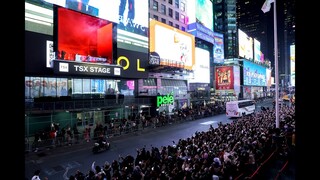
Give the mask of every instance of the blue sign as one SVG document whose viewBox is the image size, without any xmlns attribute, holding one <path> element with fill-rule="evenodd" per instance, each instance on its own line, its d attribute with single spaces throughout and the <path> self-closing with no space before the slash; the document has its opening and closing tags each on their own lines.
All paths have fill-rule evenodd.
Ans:
<svg viewBox="0 0 320 180">
<path fill-rule="evenodd" d="M 248 61 L 243 60 L 243 74 L 244 80 L 243 85 L 254 86 L 266 86 L 266 68 L 264 67 Z"/>
</svg>

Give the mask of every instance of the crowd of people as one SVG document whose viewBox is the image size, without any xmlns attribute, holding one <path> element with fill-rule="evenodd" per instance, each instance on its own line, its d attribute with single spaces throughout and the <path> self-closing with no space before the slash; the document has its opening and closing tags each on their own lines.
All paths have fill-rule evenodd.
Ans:
<svg viewBox="0 0 320 180">
<path fill-rule="evenodd" d="M 173 179 L 182 180 L 205 179 L 215 180 L 234 179 L 241 174 L 245 177 L 253 173 L 262 162 L 275 150 L 283 155 L 290 153 L 290 149 L 295 147 L 295 106 L 281 106 L 279 115 L 280 123 L 280 127 L 276 129 L 275 120 L 275 109 L 264 108 L 256 113 L 239 118 L 231 123 L 225 124 L 219 123 L 217 128 L 210 127 L 208 131 L 196 132 L 195 135 L 186 139 L 179 139 L 179 141 L 167 146 L 137 149 L 137 154 L 124 157 L 119 156 L 111 163 L 107 161 L 101 165 L 96 165 L 94 161 L 91 168 L 86 172 L 70 172 L 67 168 L 62 179 L 91 180 L 111 180 L 129 179 L 136 180 L 140 179 L 149 180 L 165 180 Z"/>
</svg>

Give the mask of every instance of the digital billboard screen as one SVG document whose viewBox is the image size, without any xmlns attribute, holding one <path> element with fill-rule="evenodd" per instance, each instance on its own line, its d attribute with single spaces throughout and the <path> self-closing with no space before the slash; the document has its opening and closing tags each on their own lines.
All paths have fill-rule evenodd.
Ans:
<svg viewBox="0 0 320 180">
<path fill-rule="evenodd" d="M 193 73 L 191 73 L 190 83 L 210 83 L 210 55 L 209 51 L 199 48 L 195 48 L 195 56 L 196 58 L 195 63 L 195 67 L 193 71 Z"/>
<path fill-rule="evenodd" d="M 254 43 L 254 61 L 257 62 L 261 62 L 261 55 L 260 44 L 261 44 L 259 40 L 258 42 L 258 40 L 254 38 L 253 41 L 254 39 L 253 43 L 254 41 L 253 45 Z"/>
<path fill-rule="evenodd" d="M 266 68 L 264 67 L 248 61 L 243 61 L 243 83 L 244 85 L 253 86 L 266 86 Z"/>
<path fill-rule="evenodd" d="M 187 4 L 187 10 L 189 22 L 187 23 L 190 24 L 196 22 L 208 28 L 212 31 L 213 31 L 213 23 L 214 25 L 213 18 L 213 4 L 211 0 L 197 0 L 193 1 L 188 1 Z"/>
<path fill-rule="evenodd" d="M 213 48 L 214 54 L 213 52 L 214 59 L 214 63 L 222 63 L 220 64 L 224 63 L 224 38 L 223 34 L 214 32 L 214 44 Z"/>
<path fill-rule="evenodd" d="M 246 33 L 239 29 L 238 30 L 238 42 L 239 52 L 239 56 L 244 58 L 247 59 L 253 59 L 253 39 L 246 34 Z"/>
<path fill-rule="evenodd" d="M 160 65 L 170 66 L 175 67 L 181 67 L 185 69 L 191 70 L 195 64 L 195 39 L 193 35 L 170 26 L 152 19 L 150 22 L 150 53 L 157 53 L 160 58 Z"/>
<path fill-rule="evenodd" d="M 290 45 L 290 82 L 291 86 L 295 86 L 295 45 Z"/>
<path fill-rule="evenodd" d="M 233 90 L 234 88 L 234 71 L 233 66 L 220 66 L 215 68 L 215 74 L 216 80 L 215 82 L 216 90 Z"/>
<path fill-rule="evenodd" d="M 57 52 L 56 59 L 76 61 L 83 62 L 92 62 L 107 63 L 111 64 L 113 55 L 113 41 L 112 34 L 113 24 L 106 20 L 102 19 L 82 13 L 57 6 L 55 10 L 56 15 L 55 16 L 56 25 L 55 26 L 56 48 L 55 52 Z"/>
</svg>

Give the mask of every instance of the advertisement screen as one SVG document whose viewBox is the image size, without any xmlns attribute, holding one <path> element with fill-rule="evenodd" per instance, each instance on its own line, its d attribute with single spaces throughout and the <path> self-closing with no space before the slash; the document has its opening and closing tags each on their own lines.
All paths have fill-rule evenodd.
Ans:
<svg viewBox="0 0 320 180">
<path fill-rule="evenodd" d="M 229 90 L 234 89 L 234 77 L 233 66 L 219 66 L 221 67 L 216 67 L 215 71 L 216 83 L 216 90 Z"/>
<path fill-rule="evenodd" d="M 67 78 L 53 78 L 35 77 L 25 77 L 25 97 L 28 98 L 36 98 L 44 96 L 57 97 L 62 96 L 66 96 L 68 95 L 67 88 Z"/>
<path fill-rule="evenodd" d="M 290 80 L 291 86 L 295 86 L 295 45 L 290 45 Z"/>
<path fill-rule="evenodd" d="M 262 66 L 258 65 L 248 61 L 243 61 L 243 69 L 244 85 L 253 86 L 266 86 L 266 68 Z"/>
<path fill-rule="evenodd" d="M 260 46 L 260 42 L 256 39 L 254 37 L 253 41 L 254 39 L 254 62 L 261 62 L 261 55 Z"/>
<path fill-rule="evenodd" d="M 195 68 L 192 74 L 189 82 L 192 83 L 210 83 L 210 55 L 209 51 L 199 48 L 195 48 L 195 58 L 196 56 L 195 64 Z"/>
<path fill-rule="evenodd" d="M 150 22 L 150 53 L 157 53 L 160 58 L 160 65 L 184 68 L 185 69 L 192 70 L 195 63 L 195 40 L 194 36 L 190 34 L 170 26 L 152 19 Z"/>
<path fill-rule="evenodd" d="M 247 59 L 253 59 L 253 41 L 251 37 L 250 37 L 245 33 L 242 30 L 238 29 L 238 40 L 239 52 L 239 56 L 244 58 Z"/>
<path fill-rule="evenodd" d="M 213 48 L 214 52 L 213 54 L 214 58 L 214 63 L 224 63 L 224 38 L 223 34 L 214 32 L 214 44 Z"/>
<path fill-rule="evenodd" d="M 233 66 L 234 82 L 234 90 L 237 96 L 240 92 L 240 67 L 238 66 Z"/>
<path fill-rule="evenodd" d="M 117 54 L 118 58 L 117 56 L 116 64 L 122 66 L 123 68 L 123 72 L 121 76 L 121 77 L 126 78 L 147 78 L 148 76 L 147 65 L 148 67 L 148 54 L 146 53 L 136 52 L 125 49 L 118 49 Z"/>
<path fill-rule="evenodd" d="M 83 62 L 87 62 L 112 63 L 112 32 L 113 24 L 105 20 L 84 14 L 71 10 L 65 8 L 57 7 L 56 10 L 57 26 L 54 26 L 58 29 L 56 30 L 57 42 L 57 54 L 56 59 L 76 61 Z"/>
<path fill-rule="evenodd" d="M 197 0 L 193 1 L 193 0 L 187 2 L 187 9 L 189 20 L 188 24 L 196 22 L 208 28 L 212 31 L 213 31 L 213 10 L 213 6 L 212 1 L 208 0 Z"/>
<path fill-rule="evenodd" d="M 267 87 L 271 87 L 272 83 L 271 73 L 271 69 L 266 68 L 266 82 L 267 80 L 266 85 Z"/>
</svg>

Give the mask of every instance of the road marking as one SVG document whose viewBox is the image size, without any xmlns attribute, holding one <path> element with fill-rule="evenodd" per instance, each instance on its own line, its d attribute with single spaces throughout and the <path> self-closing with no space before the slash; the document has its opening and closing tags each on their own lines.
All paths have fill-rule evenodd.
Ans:
<svg viewBox="0 0 320 180">
<path fill-rule="evenodd" d="M 210 125 L 218 122 L 216 121 L 207 121 L 199 124 L 206 125 Z"/>
</svg>

